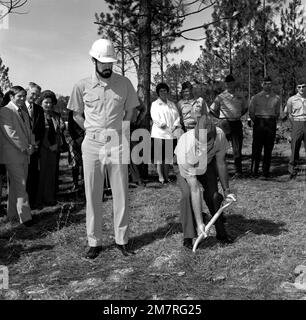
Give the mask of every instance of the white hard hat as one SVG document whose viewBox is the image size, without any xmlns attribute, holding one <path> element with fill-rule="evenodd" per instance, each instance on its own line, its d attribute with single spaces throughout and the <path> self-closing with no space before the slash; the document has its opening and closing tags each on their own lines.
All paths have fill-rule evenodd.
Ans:
<svg viewBox="0 0 306 320">
<path fill-rule="evenodd" d="M 114 47 L 111 41 L 107 39 L 99 39 L 94 42 L 89 53 L 92 57 L 103 63 L 108 63 L 115 62 L 117 61 L 115 53 Z"/>
</svg>

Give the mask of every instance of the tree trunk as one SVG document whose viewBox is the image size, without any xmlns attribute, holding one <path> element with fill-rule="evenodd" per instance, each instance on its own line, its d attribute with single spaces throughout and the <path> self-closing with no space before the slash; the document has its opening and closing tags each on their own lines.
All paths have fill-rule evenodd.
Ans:
<svg viewBox="0 0 306 320">
<path fill-rule="evenodd" d="M 139 32 L 139 58 L 138 81 L 138 95 L 140 102 L 145 106 L 146 110 L 146 115 L 141 125 L 143 128 L 150 129 L 150 105 L 151 101 L 150 97 L 151 75 L 151 0 L 142 0 L 140 1 L 140 5 Z M 148 164 L 142 164 L 140 170 L 140 174 L 143 180 L 148 178 Z"/>
<path fill-rule="evenodd" d="M 150 124 L 150 96 L 151 74 L 151 0 L 142 0 L 140 2 L 140 6 L 139 31 L 139 60 L 138 83 L 138 88 L 139 98 L 146 108 L 147 112 L 143 125 L 149 130 Z"/>
<path fill-rule="evenodd" d="M 124 49 L 125 51 L 124 44 L 124 31 L 123 26 L 120 31 L 121 33 L 121 52 L 122 68 L 122 75 L 125 76 L 125 54 Z M 121 19 L 121 26 L 125 25 L 124 24 L 124 14 L 122 6 L 121 7 L 120 11 Z"/>
</svg>

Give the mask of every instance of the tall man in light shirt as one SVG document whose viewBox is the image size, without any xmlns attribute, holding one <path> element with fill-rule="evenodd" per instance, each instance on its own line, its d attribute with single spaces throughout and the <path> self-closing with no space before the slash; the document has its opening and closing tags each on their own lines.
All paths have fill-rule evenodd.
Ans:
<svg viewBox="0 0 306 320">
<path fill-rule="evenodd" d="M 139 104 L 136 92 L 129 79 L 113 72 L 112 68 L 116 58 L 113 43 L 106 39 L 100 39 L 94 42 L 89 53 L 95 66 L 94 73 L 89 77 L 81 80 L 75 84 L 67 108 L 74 112 L 74 119 L 85 132 L 85 137 L 82 144 L 82 151 L 84 175 L 86 202 L 86 219 L 88 243 L 90 248 L 86 255 L 86 259 L 95 259 L 102 250 L 102 199 L 105 174 L 105 168 L 109 178 L 113 196 L 113 216 L 116 247 L 126 256 L 134 253 L 128 245 L 129 214 L 128 203 L 128 163 L 130 156 L 129 145 L 123 144 L 129 140 L 129 132 L 125 132 L 125 126 L 133 117 L 135 109 Z M 126 160 L 123 155 L 127 155 Z"/>
<path fill-rule="evenodd" d="M 225 77 L 225 90 L 220 94 L 216 98 L 213 103 L 210 107 L 210 113 L 214 116 L 220 119 L 218 125 L 224 132 L 228 140 L 231 140 L 232 144 L 234 163 L 236 171 L 236 175 L 238 176 L 242 174 L 242 153 L 243 131 L 242 123 L 240 119 L 247 111 L 247 102 L 245 98 L 236 94 L 236 89 L 237 85 L 234 77 L 231 74 Z"/>
<path fill-rule="evenodd" d="M 290 174 L 290 179 L 296 178 L 297 174 L 297 164 L 299 157 L 299 153 L 302 141 L 304 141 L 304 147 L 306 148 L 306 79 L 297 79 L 297 94 L 289 98 L 286 105 L 284 110 L 284 114 L 289 117 L 292 125 L 291 138 L 291 155 L 288 170 Z"/>
<path fill-rule="evenodd" d="M 251 171 L 254 177 L 258 176 L 262 150 L 264 147 L 264 155 L 262 168 L 264 177 L 269 177 L 270 173 L 270 167 L 273 147 L 275 141 L 277 120 L 280 114 L 280 97 L 273 92 L 272 87 L 272 79 L 268 76 L 263 79 L 262 86 L 263 90 L 251 98 L 249 110 L 249 115 L 254 124 L 253 129 L 252 159 Z"/>
</svg>

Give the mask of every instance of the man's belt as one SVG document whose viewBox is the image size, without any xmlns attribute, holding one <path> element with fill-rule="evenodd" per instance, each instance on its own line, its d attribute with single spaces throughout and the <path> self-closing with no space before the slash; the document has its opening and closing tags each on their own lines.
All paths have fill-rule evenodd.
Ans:
<svg viewBox="0 0 306 320">
<path fill-rule="evenodd" d="M 239 121 L 242 119 L 238 118 L 239 119 L 235 118 L 237 119 L 227 118 L 219 118 L 220 120 L 233 121 Z"/>
<path fill-rule="evenodd" d="M 291 118 L 293 122 L 294 121 L 301 122 L 305 122 L 306 120 L 306 118 L 302 119 L 298 118 Z"/>
<path fill-rule="evenodd" d="M 269 116 L 271 115 L 255 115 L 255 118 L 268 119 L 276 119 L 276 116 L 271 116 L 273 115 Z"/>
</svg>

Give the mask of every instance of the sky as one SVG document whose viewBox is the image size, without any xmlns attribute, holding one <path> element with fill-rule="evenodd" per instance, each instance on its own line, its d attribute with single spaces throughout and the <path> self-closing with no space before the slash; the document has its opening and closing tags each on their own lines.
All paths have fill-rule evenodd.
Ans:
<svg viewBox="0 0 306 320">
<path fill-rule="evenodd" d="M 94 14 L 106 11 L 108 7 L 104 0 L 28 0 L 28 4 L 18 10 L 26 14 L 13 14 L 8 17 L 8 29 L 0 29 L 0 55 L 4 64 L 10 68 L 9 76 L 14 85 L 26 86 L 30 80 L 37 83 L 44 89 L 50 89 L 58 94 L 69 95 L 75 82 L 91 74 L 93 69 L 93 65 L 88 54 L 89 49 L 94 41 L 99 38 L 97 34 L 97 27 L 94 23 Z M 178 62 L 182 60 L 188 60 L 193 63 L 201 54 L 200 48 L 201 42 L 188 41 L 181 38 L 174 43 L 177 47 L 184 44 L 184 51 L 171 57 L 171 62 Z M 183 28 L 190 28 L 210 21 L 211 11 L 204 10 L 201 14 L 193 16 L 185 21 Z M 183 35 L 191 37 L 200 38 L 204 36 L 203 29 Z M 132 72 L 127 74 L 136 88 L 137 85 L 136 74 Z M 301 1 L 306 5 L 306 0 Z"/>
<path fill-rule="evenodd" d="M 108 10 L 105 1 L 97 0 L 29 0 L 27 5 L 18 10 L 27 13 L 9 15 L 8 29 L 0 29 L 0 55 L 4 64 L 10 68 L 9 76 L 14 85 L 26 86 L 29 81 L 33 81 L 39 84 L 44 89 L 50 89 L 59 94 L 69 95 L 75 82 L 91 74 L 93 67 L 88 52 L 93 42 L 100 37 L 97 34 L 97 27 L 94 23 L 94 14 Z M 175 61 L 186 60 L 195 61 L 200 54 L 200 43 L 180 40 L 175 45 L 185 44 L 184 52 L 175 57 Z M 198 25 L 203 19 L 207 19 L 207 13 L 195 19 L 190 19 L 185 26 L 190 27 Z M 127 74 L 135 87 L 137 84 L 136 77 L 134 73 Z"/>
</svg>

